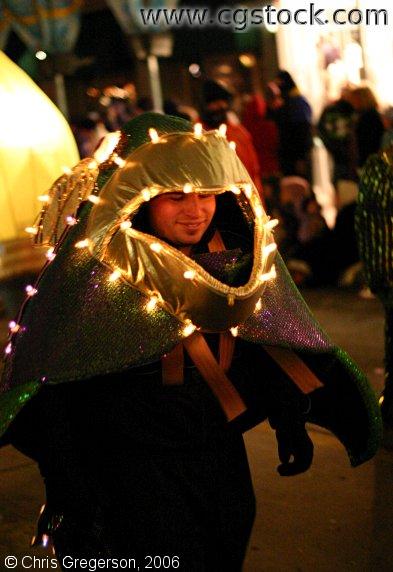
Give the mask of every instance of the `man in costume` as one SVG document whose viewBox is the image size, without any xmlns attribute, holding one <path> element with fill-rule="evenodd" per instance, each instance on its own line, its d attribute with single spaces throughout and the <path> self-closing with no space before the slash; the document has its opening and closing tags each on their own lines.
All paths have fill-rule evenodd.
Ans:
<svg viewBox="0 0 393 572">
<path fill-rule="evenodd" d="M 254 515 L 253 492 L 241 432 L 268 418 L 277 435 L 281 476 L 305 471 L 312 462 L 312 445 L 304 426 L 309 420 L 332 430 L 347 449 L 353 466 L 365 461 L 375 453 L 380 436 L 379 411 L 369 384 L 348 357 L 327 338 L 308 310 L 289 277 L 275 247 L 272 231 L 275 223 L 264 213 L 256 187 L 221 130 L 205 132 L 183 120 L 147 113 L 129 123 L 108 159 L 86 159 L 53 185 L 37 226 L 37 241 L 51 246 L 48 263 L 36 284 L 28 289 L 26 302 L 12 328 L 2 382 L 0 425 L 4 443 L 10 442 L 37 461 L 46 484 L 48 506 L 41 517 L 37 542 L 52 535 L 58 556 L 133 556 L 145 567 L 147 555 L 179 556 L 180 570 L 241 570 Z"/>
<path fill-rule="evenodd" d="M 385 310 L 385 385 L 381 399 L 381 408 L 385 429 L 386 444 L 393 448 L 393 223 L 393 146 L 387 149 L 371 156 L 366 163 L 362 171 L 359 189 L 359 194 L 355 222 L 360 256 L 363 263 L 367 282 L 372 291 L 380 298 Z"/>
</svg>

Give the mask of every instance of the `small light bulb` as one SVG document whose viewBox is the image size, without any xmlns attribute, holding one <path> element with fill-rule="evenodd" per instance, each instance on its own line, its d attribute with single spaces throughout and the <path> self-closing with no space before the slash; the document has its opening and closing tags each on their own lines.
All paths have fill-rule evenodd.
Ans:
<svg viewBox="0 0 393 572">
<path fill-rule="evenodd" d="M 194 126 L 194 134 L 196 138 L 200 138 L 201 137 L 203 132 L 203 128 L 201 123 L 196 123 Z"/>
<path fill-rule="evenodd" d="M 72 226 L 76 224 L 77 224 L 77 219 L 74 217 L 69 215 L 69 216 L 66 217 L 66 221 L 67 225 Z"/>
<path fill-rule="evenodd" d="M 143 200 L 147 202 L 151 199 L 151 191 L 149 189 L 145 188 L 146 189 L 143 189 L 141 193 L 142 195 Z"/>
<path fill-rule="evenodd" d="M 125 166 L 126 162 L 125 160 L 118 155 L 115 155 L 113 159 L 114 162 L 121 168 Z"/>
<path fill-rule="evenodd" d="M 384 395 L 381 395 L 378 402 L 380 406 L 381 404 L 382 406 L 382 404 L 384 401 Z"/>
<path fill-rule="evenodd" d="M 270 231 L 274 228 L 279 224 L 279 220 L 277 219 L 271 219 L 264 225 L 266 230 Z"/>
<path fill-rule="evenodd" d="M 67 166 L 63 166 L 62 169 L 64 174 L 68 175 L 72 175 L 72 169 Z"/>
<path fill-rule="evenodd" d="M 8 325 L 9 329 L 12 333 L 15 333 L 19 331 L 20 329 L 20 325 L 19 325 L 14 321 L 10 321 Z"/>
<path fill-rule="evenodd" d="M 158 142 L 160 138 L 156 130 L 157 129 L 151 128 L 148 131 L 150 139 L 151 139 L 152 143 L 156 143 Z"/>
<path fill-rule="evenodd" d="M 92 194 L 88 196 L 88 200 L 92 203 L 95 204 L 99 204 L 100 202 L 100 198 L 96 195 L 92 195 Z"/>
<path fill-rule="evenodd" d="M 196 272 L 193 270 L 186 270 L 183 275 L 185 279 L 187 279 L 191 280 L 195 278 Z"/>
<path fill-rule="evenodd" d="M 275 267 L 273 264 L 270 271 L 259 276 L 259 280 L 262 282 L 266 282 L 272 279 L 276 278 L 276 272 Z"/>
<path fill-rule="evenodd" d="M 132 224 L 130 220 L 124 220 L 120 225 L 121 230 L 125 231 L 126 230 L 130 228 L 131 228 Z"/>
<path fill-rule="evenodd" d="M 42 545 L 43 547 L 47 547 L 49 540 L 49 536 L 47 534 L 43 534 L 42 537 Z"/>
<path fill-rule="evenodd" d="M 252 195 L 252 185 L 248 183 L 243 186 L 244 192 L 247 198 L 250 199 Z"/>
<path fill-rule="evenodd" d="M 225 124 L 221 124 L 218 129 L 218 132 L 220 136 L 225 138 L 226 137 L 227 129 L 227 125 Z"/>
<path fill-rule="evenodd" d="M 231 329 L 230 327 L 230 331 L 233 337 L 237 337 L 238 335 L 238 327 L 232 327 Z"/>
<path fill-rule="evenodd" d="M 228 189 L 236 195 L 240 195 L 241 194 L 241 190 L 235 185 L 231 185 Z"/>
<path fill-rule="evenodd" d="M 26 292 L 29 297 L 31 297 L 35 295 L 38 291 L 38 290 L 31 285 L 27 285 L 25 289 Z"/>
<path fill-rule="evenodd" d="M 256 205 L 255 210 L 255 214 L 257 218 L 261 218 L 263 214 L 263 209 L 261 205 Z"/>
<path fill-rule="evenodd" d="M 51 199 L 49 195 L 45 194 L 44 195 L 40 195 L 37 197 L 39 201 L 45 203 L 49 203 Z"/>
<path fill-rule="evenodd" d="M 234 141 L 230 141 L 229 143 L 229 147 L 234 151 L 236 150 L 236 143 Z"/>
<path fill-rule="evenodd" d="M 11 342 L 9 343 L 8 344 L 5 349 L 5 354 L 9 355 L 12 351 L 12 346 Z"/>
<path fill-rule="evenodd" d="M 38 231 L 38 228 L 36 227 L 26 227 L 25 230 L 28 234 L 35 235 L 37 235 Z"/>
<path fill-rule="evenodd" d="M 264 247 L 263 252 L 264 257 L 266 257 L 267 258 L 270 254 L 276 250 L 277 250 L 277 244 L 273 242 Z"/>
<path fill-rule="evenodd" d="M 114 282 L 120 278 L 121 274 L 121 272 L 117 269 L 110 274 L 109 279 L 110 282 Z"/>
<path fill-rule="evenodd" d="M 186 194 L 191 193 L 193 191 L 193 187 L 191 183 L 186 183 L 183 187 L 183 192 Z"/>
<path fill-rule="evenodd" d="M 159 243 L 157 242 L 155 242 L 150 244 L 150 248 L 153 252 L 160 253 L 162 249 L 162 245 Z"/>
<path fill-rule="evenodd" d="M 189 336 L 196 330 L 196 326 L 190 321 L 188 321 L 184 327 L 182 331 L 184 337 L 188 337 Z"/>
<path fill-rule="evenodd" d="M 86 248 L 89 246 L 89 238 L 88 240 L 87 238 L 77 242 L 75 245 L 75 247 L 79 249 Z"/>
<path fill-rule="evenodd" d="M 38 50 L 35 54 L 35 56 L 38 60 L 42 61 L 46 59 L 47 58 L 47 54 L 46 52 L 42 50 Z"/>
<path fill-rule="evenodd" d="M 262 309 L 262 299 L 260 298 L 257 302 L 255 306 L 255 311 L 258 312 Z"/>
<path fill-rule="evenodd" d="M 150 297 L 150 298 L 146 305 L 146 309 L 148 312 L 152 312 L 156 307 L 158 303 L 159 300 L 157 296 L 154 295 Z"/>
<path fill-rule="evenodd" d="M 46 255 L 45 255 L 48 260 L 51 261 L 55 258 L 56 254 L 54 252 L 54 247 L 50 247 L 46 253 Z"/>
<path fill-rule="evenodd" d="M 91 170 L 95 170 L 98 166 L 98 162 L 93 159 L 88 165 L 88 169 Z"/>
</svg>

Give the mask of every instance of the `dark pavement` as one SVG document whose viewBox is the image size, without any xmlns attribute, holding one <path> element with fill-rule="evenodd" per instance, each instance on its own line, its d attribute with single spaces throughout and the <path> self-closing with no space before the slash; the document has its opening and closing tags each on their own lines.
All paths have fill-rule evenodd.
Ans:
<svg viewBox="0 0 393 572">
<path fill-rule="evenodd" d="M 246 439 L 257 499 L 258 511 L 244 572 L 272 571 L 337 572 L 354 571 L 393 571 L 393 453 L 382 449 L 375 459 L 356 469 L 351 468 L 341 445 L 329 433 L 312 426 L 309 431 L 315 446 L 315 459 L 312 467 L 306 474 L 290 478 L 281 478 L 274 469 L 278 463 L 274 434 L 265 423 L 247 434 Z M 378 300 L 362 299 L 354 293 L 336 290 L 306 292 L 305 296 L 314 312 L 330 336 L 352 355 L 369 377 L 378 394 L 383 386 L 383 313 Z M 8 447 L 0 452 L 0 571 L 5 570 L 4 556 L 11 554 L 21 557 L 26 554 L 38 554 L 29 550 L 29 540 L 34 528 L 34 521 L 43 500 L 43 489 L 36 469 L 30 461 Z M 4 321 L 0 337 L 5 338 Z"/>
</svg>

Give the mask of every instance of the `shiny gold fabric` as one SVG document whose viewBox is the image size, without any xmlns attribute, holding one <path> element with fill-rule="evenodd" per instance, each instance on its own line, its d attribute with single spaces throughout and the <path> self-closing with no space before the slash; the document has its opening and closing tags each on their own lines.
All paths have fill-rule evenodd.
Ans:
<svg viewBox="0 0 393 572">
<path fill-rule="evenodd" d="M 265 278 L 271 269 L 275 252 L 264 247 L 274 241 L 270 231 L 265 228 L 268 218 L 264 212 L 258 194 L 247 172 L 235 153 L 230 147 L 227 140 L 214 131 L 199 137 L 191 133 L 172 133 L 161 137 L 157 143 L 150 142 L 140 147 L 128 156 L 125 165 L 117 171 L 101 191 L 99 204 L 95 205 L 90 215 L 87 232 L 91 253 L 101 261 L 120 273 L 123 279 L 148 296 L 156 296 L 163 307 L 184 322 L 188 321 L 205 331 L 223 331 L 244 321 L 253 313 L 256 303 L 264 291 L 266 282 Z M 232 287 L 214 278 L 199 265 L 181 252 L 163 241 L 132 228 L 120 229 L 121 222 L 132 219 L 146 200 L 164 193 L 176 191 L 183 192 L 184 185 L 191 185 L 194 192 L 202 194 L 242 193 L 247 198 L 254 220 L 253 266 L 248 283 L 239 287 Z M 191 280 L 183 277 L 186 271 L 193 271 L 194 276 Z M 243 214 L 239 206 L 239 218 Z"/>
</svg>

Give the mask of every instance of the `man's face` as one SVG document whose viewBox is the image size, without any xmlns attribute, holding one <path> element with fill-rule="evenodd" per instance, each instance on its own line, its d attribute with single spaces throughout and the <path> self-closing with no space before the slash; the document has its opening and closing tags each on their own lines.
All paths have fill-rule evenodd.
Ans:
<svg viewBox="0 0 393 572">
<path fill-rule="evenodd" d="M 215 212 L 216 206 L 215 196 L 202 194 L 191 193 L 187 194 L 180 192 L 174 192 L 161 195 L 153 199 L 149 204 L 149 220 L 153 233 L 159 237 L 179 247 L 197 244 L 201 239 L 211 222 Z"/>
</svg>

